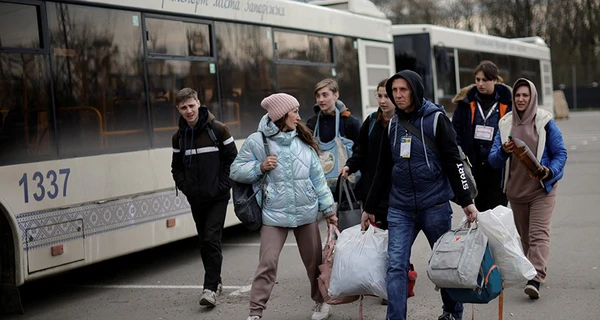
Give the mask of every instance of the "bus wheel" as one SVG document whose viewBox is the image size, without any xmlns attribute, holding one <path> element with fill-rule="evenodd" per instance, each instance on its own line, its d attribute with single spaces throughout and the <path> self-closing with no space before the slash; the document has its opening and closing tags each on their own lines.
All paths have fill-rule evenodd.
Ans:
<svg viewBox="0 0 600 320">
<path fill-rule="evenodd" d="M 15 314 L 23 314 L 23 309 L 18 288 L 16 285 L 15 260 L 15 252 L 13 238 L 13 234 L 4 212 L 0 208 L 0 315 Z"/>
</svg>

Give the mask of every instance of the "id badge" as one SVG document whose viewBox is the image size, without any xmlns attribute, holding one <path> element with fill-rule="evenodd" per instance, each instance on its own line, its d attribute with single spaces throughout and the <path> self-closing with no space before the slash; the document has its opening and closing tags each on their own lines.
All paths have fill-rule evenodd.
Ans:
<svg viewBox="0 0 600 320">
<path fill-rule="evenodd" d="M 403 158 L 410 158 L 411 144 L 411 137 L 407 136 L 401 138 L 401 145 L 400 156 Z"/>
<path fill-rule="evenodd" d="M 480 125 L 476 125 L 475 133 L 474 138 L 476 139 L 488 141 L 492 141 L 493 140 L 494 132 L 494 127 Z"/>
</svg>

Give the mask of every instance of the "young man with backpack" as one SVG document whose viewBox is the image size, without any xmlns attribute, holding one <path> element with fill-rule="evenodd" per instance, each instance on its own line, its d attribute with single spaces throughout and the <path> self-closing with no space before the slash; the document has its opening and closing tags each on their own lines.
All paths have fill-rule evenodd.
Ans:
<svg viewBox="0 0 600 320">
<path fill-rule="evenodd" d="M 388 134 L 383 134 L 376 174 L 369 192 L 362 217 L 363 225 L 375 221 L 375 214 L 386 188 L 390 183 L 388 219 L 388 255 L 387 286 L 388 300 L 387 319 L 396 320 L 406 320 L 409 261 L 412 246 L 421 229 L 425 234 L 431 247 L 439 237 L 451 229 L 452 211 L 449 201 L 454 198 L 463 209 L 468 221 L 474 221 L 478 212 L 472 200 L 456 140 L 456 134 L 442 107 L 434 104 L 423 98 L 424 88 L 422 80 L 418 74 L 409 70 L 404 70 L 391 77 L 386 84 L 386 92 L 396 107 L 395 113 L 387 127 Z M 442 288 L 443 313 L 438 320 L 454 320 L 462 318 L 463 306 L 450 298 Z"/>
<path fill-rule="evenodd" d="M 237 156 L 237 150 L 234 140 L 226 126 L 215 119 L 206 106 L 201 105 L 196 91 L 189 88 L 184 88 L 177 93 L 175 100 L 176 106 L 181 115 L 179 122 L 179 129 L 173 136 L 172 141 L 173 153 L 171 170 L 177 189 L 181 190 L 189 202 L 199 238 L 201 255 L 205 271 L 203 290 L 200 302 L 201 306 L 215 307 L 217 303 L 216 296 L 222 292 L 221 268 L 223 260 L 221 246 L 221 239 L 225 221 L 226 211 L 230 196 L 231 183 L 229 176 L 231 164 Z"/>
</svg>

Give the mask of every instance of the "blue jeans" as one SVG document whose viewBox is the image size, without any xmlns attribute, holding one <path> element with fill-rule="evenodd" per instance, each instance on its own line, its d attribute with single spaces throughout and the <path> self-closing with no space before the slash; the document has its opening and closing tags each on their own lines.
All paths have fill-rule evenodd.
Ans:
<svg viewBox="0 0 600 320">
<path fill-rule="evenodd" d="M 388 256 L 387 285 L 388 299 L 387 320 L 405 320 L 407 315 L 408 270 L 412 246 L 418 234 L 422 230 L 426 236 L 431 248 L 443 234 L 451 229 L 452 210 L 449 202 L 447 202 L 416 213 L 412 211 L 403 211 L 390 207 L 388 213 Z M 463 307 L 462 303 L 454 302 L 442 288 L 441 293 L 444 311 L 451 313 L 457 318 L 462 318 Z"/>
</svg>

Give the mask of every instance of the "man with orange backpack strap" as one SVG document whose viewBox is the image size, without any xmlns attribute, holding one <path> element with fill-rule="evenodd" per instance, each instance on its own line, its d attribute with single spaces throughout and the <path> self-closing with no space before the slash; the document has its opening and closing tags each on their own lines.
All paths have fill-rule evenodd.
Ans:
<svg viewBox="0 0 600 320">
<path fill-rule="evenodd" d="M 512 95 L 510 87 L 503 84 L 496 65 L 490 61 L 481 62 L 474 71 L 475 84 L 463 88 L 452 100 L 457 106 L 452 118 L 453 127 L 456 132 L 457 142 L 469 159 L 477 187 L 478 192 L 474 202 L 478 209 L 483 211 L 494 208 L 499 205 L 506 206 L 508 201 L 501 188 L 502 180 L 502 171 L 491 167 L 488 161 L 488 155 L 492 147 L 494 135 L 498 130 L 498 122 L 504 115 L 512 110 Z"/>
</svg>

